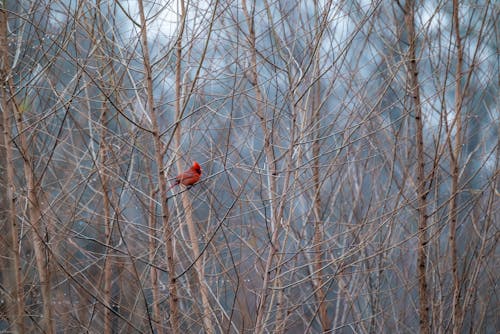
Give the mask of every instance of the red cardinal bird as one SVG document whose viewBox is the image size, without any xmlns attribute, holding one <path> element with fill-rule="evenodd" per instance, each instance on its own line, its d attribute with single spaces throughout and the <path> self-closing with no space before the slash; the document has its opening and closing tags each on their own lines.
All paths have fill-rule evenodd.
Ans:
<svg viewBox="0 0 500 334">
<path fill-rule="evenodd" d="M 176 177 L 174 183 L 167 190 L 167 191 L 179 184 L 182 184 L 187 187 L 190 187 L 199 181 L 200 178 L 202 173 L 202 170 L 199 164 L 195 161 L 194 161 L 192 166 L 187 170 L 182 173 L 181 173 Z"/>
</svg>

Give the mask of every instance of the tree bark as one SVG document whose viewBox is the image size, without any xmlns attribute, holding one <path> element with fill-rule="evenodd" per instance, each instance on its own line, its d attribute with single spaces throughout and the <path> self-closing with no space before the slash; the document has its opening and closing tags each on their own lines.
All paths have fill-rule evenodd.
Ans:
<svg viewBox="0 0 500 334">
<path fill-rule="evenodd" d="M 417 192 L 418 234 L 417 267 L 417 275 L 419 290 L 419 299 L 420 333 L 425 334 L 430 333 L 429 310 L 429 304 L 427 276 L 428 237 L 427 229 L 428 225 L 427 206 L 427 194 L 425 172 L 425 165 L 423 123 L 418 74 L 418 65 L 416 55 L 417 36 L 416 36 L 414 18 L 415 13 L 413 0 L 407 0 L 404 9 L 406 28 L 407 26 L 409 48 L 407 61 L 409 81 L 409 92 L 412 98 L 415 118 L 417 165 L 416 171 L 417 175 Z"/>
<path fill-rule="evenodd" d="M 143 1 L 139 0 L 138 3 L 141 27 L 141 38 L 143 53 L 143 60 L 145 75 L 147 95 L 147 109 L 152 123 L 154 142 L 155 158 L 162 210 L 162 223 L 165 230 L 164 237 L 167 259 L 167 264 L 169 275 L 169 293 L 170 323 L 172 333 L 179 333 L 180 329 L 179 320 L 178 292 L 178 285 L 176 279 L 174 249 L 174 237 L 173 230 L 169 221 L 169 210 L 167 202 L 167 185 L 163 159 L 164 145 L 162 141 L 155 108 L 155 104 L 153 92 L 153 83 L 147 36 L 147 27 Z"/>
</svg>

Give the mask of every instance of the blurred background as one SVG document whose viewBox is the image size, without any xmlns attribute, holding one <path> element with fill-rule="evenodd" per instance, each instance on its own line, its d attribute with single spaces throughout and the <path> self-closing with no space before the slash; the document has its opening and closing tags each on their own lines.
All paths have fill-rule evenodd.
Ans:
<svg viewBox="0 0 500 334">
<path fill-rule="evenodd" d="M 276 1 L 181 0 L 171 1 L 36 1 L 20 0 L 1 3 L 0 32 L 1 120 L 0 157 L 0 331 L 22 333 L 334 333 L 494 333 L 498 332 L 499 230 L 500 221 L 498 4 L 490 1 L 330 1 L 326 0 Z M 203 168 L 202 180 L 190 189 L 180 186 L 167 190 L 176 175 L 197 160 Z"/>
</svg>

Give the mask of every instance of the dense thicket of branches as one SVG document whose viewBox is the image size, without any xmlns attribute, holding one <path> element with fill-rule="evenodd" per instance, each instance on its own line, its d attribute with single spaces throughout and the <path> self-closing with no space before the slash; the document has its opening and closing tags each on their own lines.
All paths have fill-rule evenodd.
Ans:
<svg viewBox="0 0 500 334">
<path fill-rule="evenodd" d="M 287 333 L 320 332 L 353 333 L 494 333 L 498 328 L 498 245 L 500 214 L 498 75 L 498 5 L 490 1 L 477 2 L 433 0 L 417 1 L 160 1 L 19 1 L 3 1 L 0 18 L 1 137 L 0 143 L 0 331 L 64 333 L 128 332 Z M 196 159 L 203 166 L 203 180 L 191 189 L 179 187 L 166 191 L 174 176 Z"/>
</svg>

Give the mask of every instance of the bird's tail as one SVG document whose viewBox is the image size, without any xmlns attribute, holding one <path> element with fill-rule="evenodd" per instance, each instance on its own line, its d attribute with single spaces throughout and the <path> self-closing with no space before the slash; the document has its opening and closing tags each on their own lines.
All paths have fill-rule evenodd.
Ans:
<svg viewBox="0 0 500 334">
<path fill-rule="evenodd" d="M 169 191 L 174 187 L 179 184 L 179 181 L 177 180 L 174 182 L 173 182 L 171 186 L 167 188 L 166 192 L 167 190 L 167 192 Z"/>
</svg>

